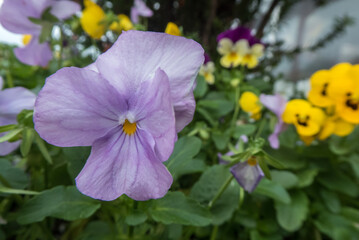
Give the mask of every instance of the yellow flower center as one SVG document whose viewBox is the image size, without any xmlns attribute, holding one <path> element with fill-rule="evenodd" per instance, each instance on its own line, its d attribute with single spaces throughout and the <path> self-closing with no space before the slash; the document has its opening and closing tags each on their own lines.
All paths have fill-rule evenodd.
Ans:
<svg viewBox="0 0 359 240">
<path fill-rule="evenodd" d="M 28 45 L 32 38 L 32 35 L 26 34 L 28 35 L 23 35 L 22 41 L 25 46 Z"/>
<path fill-rule="evenodd" d="M 310 120 L 310 116 L 306 115 L 306 116 L 302 118 L 299 114 L 296 114 L 297 122 L 299 125 L 306 127 L 308 126 L 308 121 Z"/>
<path fill-rule="evenodd" d="M 355 99 L 353 99 L 351 98 L 352 94 L 351 93 L 347 93 L 347 96 L 348 98 L 345 103 L 347 107 L 348 107 L 355 111 L 358 110 L 359 100 Z"/>
<path fill-rule="evenodd" d="M 132 123 L 130 122 L 126 119 L 123 125 L 123 130 L 127 135 L 131 135 L 135 133 L 136 131 L 136 127 L 137 129 L 136 123 Z"/>
<path fill-rule="evenodd" d="M 257 165 L 257 161 L 255 157 L 252 157 L 247 160 L 247 164 L 251 166 L 256 166 Z"/>
<path fill-rule="evenodd" d="M 329 84 L 327 83 L 326 82 L 323 86 L 323 88 L 321 92 L 322 97 L 323 96 L 327 96 L 327 89 Z"/>
</svg>

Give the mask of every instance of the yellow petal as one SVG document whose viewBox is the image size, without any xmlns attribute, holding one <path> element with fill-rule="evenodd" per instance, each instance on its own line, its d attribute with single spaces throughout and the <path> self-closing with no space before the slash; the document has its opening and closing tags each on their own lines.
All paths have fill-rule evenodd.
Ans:
<svg viewBox="0 0 359 240">
<path fill-rule="evenodd" d="M 313 136 L 308 136 L 310 137 L 306 136 L 299 136 L 301 140 L 305 143 L 305 145 L 309 146 L 315 139 L 315 137 Z"/>
<path fill-rule="evenodd" d="M 328 96 L 328 88 L 331 83 L 331 76 L 330 71 L 326 70 L 319 70 L 311 76 L 310 80 L 311 84 L 311 89 L 309 92 L 308 96 L 308 100 L 313 104 L 320 107 L 327 107 L 333 105 L 332 99 Z"/>
<path fill-rule="evenodd" d="M 354 129 L 355 127 L 355 125 L 347 122 L 341 119 L 338 119 L 336 122 L 334 133 L 334 134 L 342 137 L 345 136 L 349 135 Z"/>
<path fill-rule="evenodd" d="M 323 140 L 327 138 L 333 134 L 336 126 L 335 119 L 333 118 L 328 118 L 325 122 L 318 136 L 319 140 Z"/>
<path fill-rule="evenodd" d="M 295 99 L 290 101 L 286 104 L 285 112 L 284 110 L 282 117 L 282 118 L 284 122 L 290 124 L 295 122 L 296 120 L 296 114 L 298 114 L 302 111 L 303 111 L 307 112 L 311 107 L 310 103 L 308 101 L 300 99 Z"/>
<path fill-rule="evenodd" d="M 250 113 L 255 114 L 261 111 L 261 105 L 259 104 L 259 100 L 258 96 L 251 92 L 249 92 L 247 91 L 242 94 L 239 101 L 240 107 L 241 107 L 243 111 Z"/>
<path fill-rule="evenodd" d="M 166 25 L 165 33 L 176 36 L 181 36 L 181 33 L 179 28 L 176 24 L 172 22 L 168 22 L 167 27 Z"/>
<path fill-rule="evenodd" d="M 237 41 L 234 46 L 234 49 L 239 55 L 244 56 L 249 53 L 250 53 L 250 49 L 248 41 L 244 39 L 240 39 L 242 40 Z"/>
<path fill-rule="evenodd" d="M 255 56 L 251 54 L 249 54 L 245 55 L 242 59 L 242 60 L 241 64 L 245 65 L 249 68 L 251 69 L 257 66 L 258 64 L 258 58 Z"/>
<path fill-rule="evenodd" d="M 262 44 L 256 43 L 258 44 L 254 44 L 251 48 L 251 53 L 258 58 L 262 57 L 263 55 L 264 50 L 264 46 Z"/>
<path fill-rule="evenodd" d="M 101 7 L 89 0 L 85 0 L 84 2 L 85 8 L 82 13 L 82 16 L 80 20 L 81 25 L 85 32 L 93 38 L 95 39 L 99 39 L 105 32 L 105 26 L 101 23 L 105 18 L 105 14 Z"/>
<path fill-rule="evenodd" d="M 218 44 L 217 51 L 222 55 L 226 55 L 232 52 L 233 43 L 230 39 L 226 38 L 224 38 L 220 40 Z"/>
<path fill-rule="evenodd" d="M 207 83 L 211 85 L 214 84 L 215 80 L 215 78 L 213 74 L 208 72 L 206 73 L 205 73 L 204 77 Z"/>
<path fill-rule="evenodd" d="M 321 126 L 315 122 L 313 121 L 308 121 L 307 126 L 304 126 L 297 123 L 294 123 L 295 126 L 299 135 L 306 136 L 312 136 L 316 135 L 319 131 Z"/>
<path fill-rule="evenodd" d="M 124 14 L 119 14 L 118 17 L 119 22 L 114 22 L 109 26 L 110 30 L 114 31 L 120 34 L 123 31 L 127 31 L 132 29 L 133 27 L 133 25 L 129 17 Z"/>
<path fill-rule="evenodd" d="M 236 67 L 240 65 L 241 61 L 242 58 L 236 53 L 235 52 L 231 52 L 231 53 L 224 55 L 220 60 L 220 64 L 224 67 L 228 68 L 232 67 Z"/>
</svg>

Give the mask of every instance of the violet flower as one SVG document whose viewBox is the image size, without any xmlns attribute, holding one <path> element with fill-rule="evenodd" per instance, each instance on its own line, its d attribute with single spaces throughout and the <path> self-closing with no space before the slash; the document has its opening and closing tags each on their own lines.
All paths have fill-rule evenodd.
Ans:
<svg viewBox="0 0 359 240">
<path fill-rule="evenodd" d="M 260 100 L 262 104 L 277 116 L 278 120 L 278 121 L 273 132 L 269 137 L 268 139 L 272 148 L 277 149 L 279 148 L 279 134 L 287 128 L 287 124 L 284 123 L 282 119 L 282 115 L 285 109 L 286 104 L 287 102 L 280 94 L 272 95 L 261 94 L 260 96 Z"/>
<path fill-rule="evenodd" d="M 76 185 L 82 193 L 97 199 L 112 200 L 124 194 L 136 200 L 145 200 L 164 197 L 172 183 L 172 176 L 162 163 L 168 159 L 172 152 L 177 137 L 176 133 L 191 121 L 194 112 L 193 85 L 199 69 L 204 60 L 202 47 L 192 40 L 163 33 L 128 31 L 122 33 L 113 46 L 105 53 L 99 56 L 95 63 L 85 68 L 64 68 L 48 78 L 36 101 L 34 117 L 35 128 L 42 138 L 52 144 L 63 147 L 78 146 L 92 146 L 92 151 L 84 167 L 76 179 Z"/>
<path fill-rule="evenodd" d="M 231 167 L 230 170 L 233 175 L 237 181 L 245 190 L 249 192 L 253 192 L 255 188 L 256 188 L 260 181 L 264 176 L 264 174 L 262 170 L 258 164 L 256 159 L 254 158 L 256 157 L 252 157 L 245 162 L 241 162 Z"/>
<path fill-rule="evenodd" d="M 131 21 L 136 24 L 139 22 L 139 16 L 145 17 L 149 17 L 153 16 L 153 11 L 149 8 L 146 5 L 143 1 L 144 0 L 134 0 L 134 4 L 132 8 L 131 9 Z"/>
<path fill-rule="evenodd" d="M 42 31 L 41 26 L 34 23 L 29 20 L 29 17 L 40 19 L 44 10 L 51 7 L 50 12 L 60 20 L 66 19 L 81 9 L 80 5 L 74 2 L 65 0 L 60 1 L 52 0 L 4 0 L 4 1 L 0 10 L 0 22 L 4 28 L 14 33 L 30 35 L 32 36 L 30 42 L 25 46 L 14 49 L 14 52 L 17 58 L 23 63 L 30 65 L 37 65 L 45 67 L 52 58 L 52 54 L 50 46 L 48 42 L 40 43 L 39 41 L 39 37 Z"/>
<path fill-rule="evenodd" d="M 261 41 L 251 34 L 251 30 L 249 28 L 243 27 L 241 27 L 241 26 L 234 29 L 230 29 L 221 33 L 217 36 L 217 42 L 220 42 L 221 39 L 226 38 L 230 39 L 233 43 L 235 43 L 240 40 L 242 39 L 246 39 L 251 47 L 253 45 L 257 43 L 263 44 L 261 42 Z"/>
<path fill-rule="evenodd" d="M 17 124 L 17 116 L 22 110 L 27 109 L 33 109 L 35 101 L 36 95 L 30 91 L 22 87 L 15 87 L 0 91 L 0 122 L 0 126 L 12 124 Z M 4 156 L 10 153 L 19 147 L 21 141 L 17 141 L 13 142 L 6 142 L 0 143 L 0 156 Z M 0 90 L 2 89 L 3 85 L 3 80 L 0 76 Z M 5 136 L 6 132 L 4 133 L 0 133 L 0 136 Z"/>
</svg>

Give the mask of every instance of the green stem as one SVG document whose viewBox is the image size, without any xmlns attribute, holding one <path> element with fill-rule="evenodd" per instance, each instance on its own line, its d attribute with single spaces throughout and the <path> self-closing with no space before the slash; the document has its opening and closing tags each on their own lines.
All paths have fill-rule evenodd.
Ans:
<svg viewBox="0 0 359 240">
<path fill-rule="evenodd" d="M 7 71 L 6 76 L 8 87 L 10 88 L 14 87 L 13 79 L 11 75 L 10 71 Z"/>
<path fill-rule="evenodd" d="M 212 231 L 211 235 L 210 240 L 215 240 L 216 239 L 219 227 L 218 225 L 215 225 L 212 230 Z"/>
<path fill-rule="evenodd" d="M 223 193 L 227 188 L 234 177 L 232 176 L 234 175 L 231 175 L 222 186 L 219 190 L 218 192 L 210 202 L 209 201 L 208 208 L 211 208 L 214 204 L 221 196 Z"/>
<path fill-rule="evenodd" d="M 255 136 L 255 138 L 258 138 L 262 132 L 265 125 L 265 119 L 263 118 L 260 123 L 259 127 Z"/>
<path fill-rule="evenodd" d="M 238 85 L 235 90 L 235 109 L 231 123 L 231 126 L 234 127 L 235 127 L 237 118 L 238 118 L 238 116 L 240 108 L 239 101 L 240 89 L 239 85 Z"/>
<path fill-rule="evenodd" d="M 239 201 L 238 210 L 240 209 L 243 203 L 245 194 L 244 190 L 241 186 L 240 189 L 240 197 Z"/>
<path fill-rule="evenodd" d="M 226 165 L 226 167 L 231 167 L 242 161 L 243 159 L 246 160 L 252 155 L 250 151 L 247 151 L 242 157 L 234 161 L 233 161 Z"/>
</svg>

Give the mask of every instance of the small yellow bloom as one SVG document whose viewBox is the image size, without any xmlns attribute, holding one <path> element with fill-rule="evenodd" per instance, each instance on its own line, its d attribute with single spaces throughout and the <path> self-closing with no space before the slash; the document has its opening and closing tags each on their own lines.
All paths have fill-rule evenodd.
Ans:
<svg viewBox="0 0 359 240">
<path fill-rule="evenodd" d="M 310 79 L 311 85 L 311 89 L 308 95 L 308 100 L 313 104 L 320 107 L 326 107 L 330 106 L 334 104 L 333 100 L 328 94 L 328 90 L 329 86 L 334 82 L 340 81 L 340 76 L 350 69 L 351 65 L 347 63 L 342 63 L 336 65 L 329 70 L 320 70 L 313 74 Z"/>
<path fill-rule="evenodd" d="M 261 118 L 261 112 L 262 106 L 260 103 L 260 101 L 257 95 L 256 95 L 252 92 L 247 91 L 242 94 L 239 100 L 240 108 L 241 106 L 242 110 L 250 114 L 251 118 L 257 120 Z"/>
<path fill-rule="evenodd" d="M 114 22 L 109 26 L 110 30 L 114 31 L 120 34 L 123 31 L 127 31 L 133 29 L 133 25 L 129 17 L 124 14 L 119 14 L 118 17 L 118 22 Z"/>
<path fill-rule="evenodd" d="M 259 62 L 259 58 L 263 56 L 264 47 L 263 45 L 258 43 L 253 45 L 254 46 L 249 46 L 249 44 L 247 40 L 244 39 L 237 41 L 239 48 L 238 47 L 239 53 L 242 57 L 242 59 L 240 65 L 242 65 L 246 66 L 251 69 L 257 66 Z"/>
<path fill-rule="evenodd" d="M 349 135 L 354 129 L 355 125 L 347 122 L 343 120 L 336 116 L 330 116 L 332 117 L 328 117 L 323 125 L 323 127 L 318 136 L 319 140 L 323 140 L 327 138 L 333 134 L 342 137 Z"/>
<path fill-rule="evenodd" d="M 232 67 L 236 67 L 239 66 L 242 61 L 242 57 L 239 53 L 239 51 L 240 45 L 238 44 L 239 40 L 235 45 L 230 39 L 226 38 L 222 38 L 218 44 L 217 50 L 222 56 L 220 60 L 220 64 L 224 67 L 228 68 Z"/>
<path fill-rule="evenodd" d="M 299 135 L 300 139 L 304 142 L 306 146 L 308 146 L 315 140 L 315 136 L 303 136 Z"/>
<path fill-rule="evenodd" d="M 176 36 L 181 36 L 181 33 L 179 28 L 176 24 L 172 22 L 168 22 L 167 27 L 166 25 L 165 33 Z"/>
<path fill-rule="evenodd" d="M 202 65 L 199 72 L 200 75 L 203 76 L 208 84 L 214 84 L 215 80 L 215 78 L 213 74 L 215 70 L 215 66 L 213 62 L 211 61 L 210 61 L 205 64 Z"/>
<path fill-rule="evenodd" d="M 28 35 L 23 35 L 22 41 L 25 46 L 29 44 L 32 38 L 32 35 L 26 34 Z"/>
<path fill-rule="evenodd" d="M 101 22 L 105 20 L 105 14 L 101 7 L 99 6 L 95 3 L 90 0 L 84 0 L 84 3 L 85 7 L 82 13 L 82 16 L 80 20 L 81 25 L 85 32 L 93 38 L 96 39 L 100 39 L 101 37 L 105 32 L 105 25 L 101 23 Z"/>
<path fill-rule="evenodd" d="M 320 109 L 312 106 L 308 101 L 300 99 L 295 99 L 288 102 L 286 106 L 285 110 L 282 116 L 283 122 L 290 124 L 294 124 L 296 128 L 299 135 L 306 137 L 316 135 L 320 130 L 325 120 L 325 113 Z"/>
<path fill-rule="evenodd" d="M 341 69 L 336 72 L 333 72 L 332 77 L 337 80 L 332 81 L 328 88 L 328 94 L 333 100 L 335 104 L 336 110 L 337 115 L 344 120 L 350 123 L 357 124 L 359 123 L 359 69 L 359 65 L 352 66 L 347 63 L 343 63 Z"/>
</svg>

